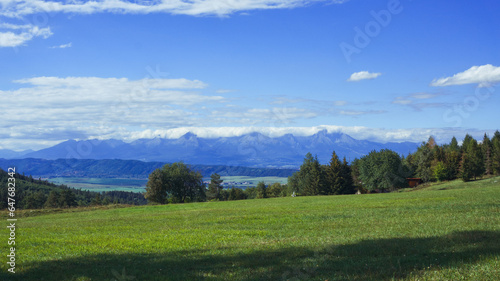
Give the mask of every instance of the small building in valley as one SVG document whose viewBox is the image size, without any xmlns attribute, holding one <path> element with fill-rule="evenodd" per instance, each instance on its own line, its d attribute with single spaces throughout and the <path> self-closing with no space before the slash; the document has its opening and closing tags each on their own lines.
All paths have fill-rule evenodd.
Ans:
<svg viewBox="0 0 500 281">
<path fill-rule="evenodd" d="M 408 182 L 408 186 L 412 188 L 417 186 L 423 182 L 421 178 L 408 178 L 406 179 Z"/>
</svg>

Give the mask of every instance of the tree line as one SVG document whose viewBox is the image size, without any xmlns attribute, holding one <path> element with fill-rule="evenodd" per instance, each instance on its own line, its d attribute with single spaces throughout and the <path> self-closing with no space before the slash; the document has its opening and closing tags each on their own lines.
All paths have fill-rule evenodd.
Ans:
<svg viewBox="0 0 500 281">
<path fill-rule="evenodd" d="M 414 153 L 410 153 L 405 157 L 388 150 L 374 151 L 362 158 L 354 160 L 352 164 L 353 180 L 359 189 L 372 190 L 391 190 L 408 186 L 406 178 L 419 178 L 422 182 L 443 181 L 460 179 L 465 182 L 491 175 L 500 175 L 500 132 L 496 131 L 491 139 L 486 133 L 480 143 L 467 133 L 461 144 L 453 137 L 449 144 L 437 145 L 435 139 L 431 136 L 427 142 L 423 142 Z"/>
<path fill-rule="evenodd" d="M 178 162 L 171 164 L 166 164 L 161 168 L 157 169 L 150 174 L 146 186 L 145 198 L 150 202 L 158 204 L 218 201 L 239 200 L 261 198 L 288 196 L 287 186 L 276 183 L 268 186 L 263 182 L 259 182 L 256 187 L 249 187 L 244 189 L 233 187 L 225 190 L 222 184 L 223 182 L 220 175 L 216 173 L 212 174 L 208 186 L 203 183 L 202 176 L 200 172 L 187 165 L 182 162 Z"/>
<path fill-rule="evenodd" d="M 223 189 L 223 181 L 217 173 L 212 174 L 208 187 L 203 183 L 201 173 L 193 170 L 188 166 L 181 162 L 166 165 L 150 174 L 146 187 L 145 198 L 150 202 L 162 204 L 171 203 L 236 200 L 290 196 L 331 195 L 352 194 L 357 191 L 364 192 L 378 192 L 389 191 L 408 186 L 407 178 L 418 178 L 423 182 L 451 180 L 459 178 L 465 181 L 475 180 L 486 175 L 500 175 L 500 132 L 496 131 L 492 139 L 485 134 L 483 139 L 480 143 L 467 133 L 461 145 L 454 136 L 449 144 L 437 145 L 434 138 L 430 137 L 428 141 L 422 143 L 414 153 L 409 153 L 406 157 L 387 149 L 373 151 L 349 164 L 345 157 L 341 160 L 333 150 L 330 162 L 326 165 L 320 164 L 317 157 L 308 152 L 299 170 L 289 177 L 287 184 L 274 183 L 268 186 L 263 182 L 259 182 L 257 186 L 244 189 L 233 187 L 229 189 Z"/>
<path fill-rule="evenodd" d="M 145 197 L 148 201 L 159 204 L 216 201 L 238 200 L 283 197 L 293 195 L 327 195 L 346 194 L 355 192 L 351 174 L 351 168 L 344 157 L 342 163 L 333 151 L 332 159 L 329 165 L 320 165 L 317 158 L 308 153 L 299 171 L 288 178 L 288 184 L 275 183 L 270 185 L 260 182 L 256 186 L 243 189 L 234 187 L 224 190 L 223 181 L 217 173 L 212 174 L 208 187 L 203 183 L 201 174 L 193 170 L 187 165 L 181 162 L 166 165 L 150 174 L 146 187 Z"/>
</svg>

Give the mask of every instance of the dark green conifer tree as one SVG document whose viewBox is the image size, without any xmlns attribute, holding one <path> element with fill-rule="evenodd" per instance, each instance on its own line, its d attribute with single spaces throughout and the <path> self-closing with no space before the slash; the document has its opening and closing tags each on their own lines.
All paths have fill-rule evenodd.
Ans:
<svg viewBox="0 0 500 281">
<path fill-rule="evenodd" d="M 220 195 L 223 188 L 222 183 L 223 181 L 217 173 L 215 173 L 211 175 L 211 180 L 208 186 L 207 196 L 207 200 L 213 200 L 217 199 L 221 200 Z"/>
<path fill-rule="evenodd" d="M 335 151 L 333 151 L 331 159 L 328 166 L 326 166 L 326 179 L 320 194 L 324 195 L 335 194 L 341 194 L 343 188 L 344 182 L 344 176 L 342 168 L 342 164 L 339 159 Z"/>
<path fill-rule="evenodd" d="M 267 188 L 264 182 L 262 181 L 260 182 L 259 182 L 256 188 L 257 190 L 257 197 L 255 198 L 268 198 L 267 193 Z"/>
<path fill-rule="evenodd" d="M 492 145 L 491 166 L 493 174 L 498 175 L 500 175 L 500 132 L 497 130 L 494 135 L 494 136 L 491 141 Z"/>
<path fill-rule="evenodd" d="M 54 190 L 49 193 L 49 194 L 45 204 L 44 207 L 49 208 L 56 208 L 60 207 L 60 201 L 59 203 L 60 193 L 57 191 Z"/>
</svg>

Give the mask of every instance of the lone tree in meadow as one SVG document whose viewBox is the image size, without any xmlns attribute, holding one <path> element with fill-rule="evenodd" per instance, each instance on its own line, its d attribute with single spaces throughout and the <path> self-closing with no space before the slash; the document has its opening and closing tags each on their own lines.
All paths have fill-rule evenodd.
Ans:
<svg viewBox="0 0 500 281">
<path fill-rule="evenodd" d="M 167 164 L 160 169 L 157 169 L 150 174 L 146 187 L 145 197 L 148 201 L 163 204 L 170 202 L 175 203 L 180 203 L 196 201 L 205 201 L 206 199 L 205 188 L 202 179 L 202 175 L 198 172 L 193 171 L 181 161 L 173 164 Z"/>
</svg>

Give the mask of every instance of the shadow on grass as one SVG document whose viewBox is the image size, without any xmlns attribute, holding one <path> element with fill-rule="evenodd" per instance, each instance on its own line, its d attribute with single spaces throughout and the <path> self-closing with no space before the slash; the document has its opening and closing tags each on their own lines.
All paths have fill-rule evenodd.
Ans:
<svg viewBox="0 0 500 281">
<path fill-rule="evenodd" d="M 476 262 L 488 257 L 500 255 L 500 232 L 490 231 L 465 231 L 440 237 L 422 238 L 405 238 L 366 240 L 354 244 L 331 246 L 314 251 L 303 247 L 291 247 L 266 251 L 253 251 L 249 253 L 234 254 L 234 249 L 219 249 L 223 252 L 227 251 L 233 254 L 210 255 L 205 251 L 184 252 L 180 251 L 161 254 L 101 254 L 55 261 L 47 261 L 31 264 L 28 268 L 13 275 L 0 272 L 0 280 L 58 280 L 181 280 L 387 280 L 406 277 L 411 273 L 415 274 L 430 267 L 450 268 Z"/>
</svg>

